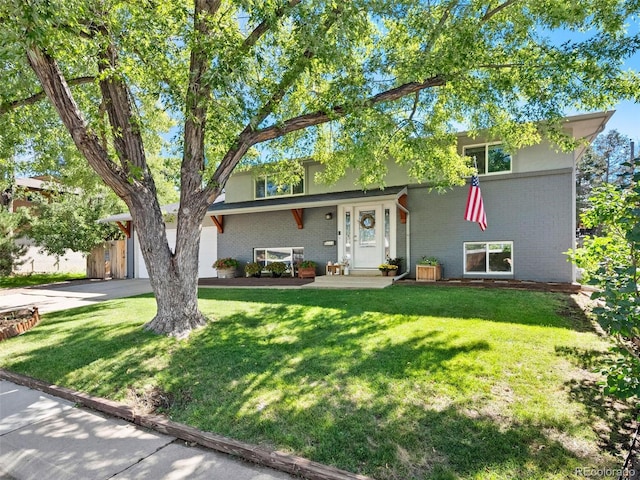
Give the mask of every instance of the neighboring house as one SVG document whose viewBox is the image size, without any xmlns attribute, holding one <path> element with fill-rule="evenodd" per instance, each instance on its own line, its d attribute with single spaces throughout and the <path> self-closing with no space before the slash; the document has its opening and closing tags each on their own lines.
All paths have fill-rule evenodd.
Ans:
<svg viewBox="0 0 640 480">
<path fill-rule="evenodd" d="M 15 273 L 74 273 L 83 272 L 86 267 L 86 259 L 82 253 L 67 250 L 64 255 L 59 257 L 43 253 L 39 247 L 35 246 L 29 237 L 21 237 L 16 240 L 17 245 L 22 245 L 26 246 L 26 252 L 20 259 L 20 264 L 15 269 Z M 33 206 L 32 197 L 37 194 L 46 198 L 50 197 L 52 191 L 57 190 L 56 186 L 49 177 L 32 177 L 30 178 L 16 178 L 13 187 L 13 192 L 6 192 L 7 203 L 13 213 L 19 208 L 24 207 L 29 208 Z"/>
<path fill-rule="evenodd" d="M 404 257 L 404 269 L 410 277 L 415 277 L 415 264 L 422 256 L 435 256 L 443 263 L 445 278 L 490 278 L 556 282 L 575 282 L 575 269 L 563 253 L 575 246 L 575 166 L 585 147 L 569 153 L 559 152 L 547 142 L 520 150 L 512 155 L 506 154 L 499 141 L 483 142 L 459 134 L 459 152 L 477 158 L 481 190 L 488 219 L 486 231 L 463 219 L 468 187 L 456 187 L 444 194 L 429 191 L 429 186 L 413 181 L 400 166 L 390 161 L 385 190 L 362 191 L 355 187 L 356 172 L 351 172 L 332 186 L 313 183 L 314 174 L 324 167 L 315 161 L 304 162 L 304 182 L 279 191 L 266 177 L 257 178 L 250 172 L 237 172 L 226 182 L 226 200 L 211 205 L 204 220 L 200 277 L 213 276 L 213 269 L 207 267 L 215 258 L 234 257 L 241 262 L 298 261 L 302 258 L 317 261 L 321 273 L 327 263 L 349 259 L 351 274 L 378 274 L 378 266 L 388 258 Z M 590 141 L 603 130 L 613 111 L 574 116 L 566 119 L 566 129 L 576 138 Z M 138 260 L 135 276 L 145 276 L 144 264 Z M 169 222 L 167 234 L 170 239 L 175 237 Z"/>
</svg>

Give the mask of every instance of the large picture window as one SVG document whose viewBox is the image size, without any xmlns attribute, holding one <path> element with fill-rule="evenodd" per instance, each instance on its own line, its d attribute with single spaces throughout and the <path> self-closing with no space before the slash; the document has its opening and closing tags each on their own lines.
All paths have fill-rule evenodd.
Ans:
<svg viewBox="0 0 640 480">
<path fill-rule="evenodd" d="M 259 264 L 264 268 L 269 264 L 275 262 L 281 262 L 287 265 L 286 275 L 295 276 L 295 265 L 303 260 L 304 260 L 304 248 L 299 248 L 284 247 L 282 248 L 254 248 L 254 261 Z"/>
<path fill-rule="evenodd" d="M 276 183 L 270 176 L 262 176 L 256 180 L 255 187 L 255 199 L 263 198 L 267 198 L 279 196 L 289 196 L 303 194 L 304 192 L 304 181 L 302 178 L 296 185 L 292 184 L 284 185 Z"/>
<path fill-rule="evenodd" d="M 478 146 L 464 147 L 464 155 L 475 159 L 477 165 L 478 173 L 482 175 L 497 173 L 506 173 L 512 171 L 512 159 L 510 154 L 506 152 L 502 144 L 486 144 Z"/>
<path fill-rule="evenodd" d="M 464 243 L 464 274 L 511 274 L 513 271 L 513 242 L 468 242 Z"/>
</svg>

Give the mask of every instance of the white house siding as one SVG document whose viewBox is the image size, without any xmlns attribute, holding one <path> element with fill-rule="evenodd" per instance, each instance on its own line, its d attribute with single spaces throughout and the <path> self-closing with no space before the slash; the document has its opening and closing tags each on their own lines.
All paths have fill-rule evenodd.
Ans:
<svg viewBox="0 0 640 480">
<path fill-rule="evenodd" d="M 212 267 L 213 262 L 217 259 L 217 228 L 213 226 L 210 219 L 204 219 L 200 242 L 199 265 L 198 273 L 200 278 L 207 277 L 214 277 L 216 272 Z M 149 278 L 145 263 L 140 250 L 139 239 L 134 232 L 134 241 L 135 245 L 134 254 L 134 266 L 136 278 Z M 168 224 L 166 229 L 167 237 L 170 248 L 175 249 L 176 233 L 176 224 Z"/>
</svg>

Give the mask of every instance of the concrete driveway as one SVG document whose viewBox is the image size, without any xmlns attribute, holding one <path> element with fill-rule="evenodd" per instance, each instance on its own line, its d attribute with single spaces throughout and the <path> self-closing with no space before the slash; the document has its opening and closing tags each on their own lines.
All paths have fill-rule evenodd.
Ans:
<svg viewBox="0 0 640 480">
<path fill-rule="evenodd" d="M 77 307 L 90 305 L 107 300 L 138 295 L 152 291 L 149 280 L 143 279 L 127 279 L 125 280 L 98 280 L 75 282 L 68 282 L 43 286 L 0 290 L 0 311 L 12 310 L 22 308 L 38 307 L 40 313 L 53 312 Z"/>
</svg>

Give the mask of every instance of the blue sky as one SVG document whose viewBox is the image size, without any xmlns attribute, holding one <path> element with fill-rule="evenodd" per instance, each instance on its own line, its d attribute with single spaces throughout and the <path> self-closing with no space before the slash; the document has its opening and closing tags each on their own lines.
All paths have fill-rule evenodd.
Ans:
<svg viewBox="0 0 640 480">
<path fill-rule="evenodd" d="M 636 143 L 636 152 L 640 151 L 640 104 L 632 101 L 621 101 L 611 109 L 616 112 L 608 123 L 604 133 L 614 129 L 631 138 Z M 551 38 L 560 42 L 574 39 L 577 37 L 588 37 L 590 33 L 580 33 L 564 31 L 556 31 L 551 34 Z M 629 23 L 627 26 L 627 31 L 630 35 L 634 35 L 640 34 L 640 19 L 638 15 L 634 15 L 629 18 Z M 640 72 L 640 51 L 627 60 L 624 64 L 624 68 Z"/>
<path fill-rule="evenodd" d="M 636 143 L 636 152 L 638 152 L 640 148 L 640 105 L 630 101 L 625 101 L 620 103 L 614 108 L 616 112 L 608 123 L 605 131 L 616 129 L 621 133 L 631 138 Z"/>
</svg>

